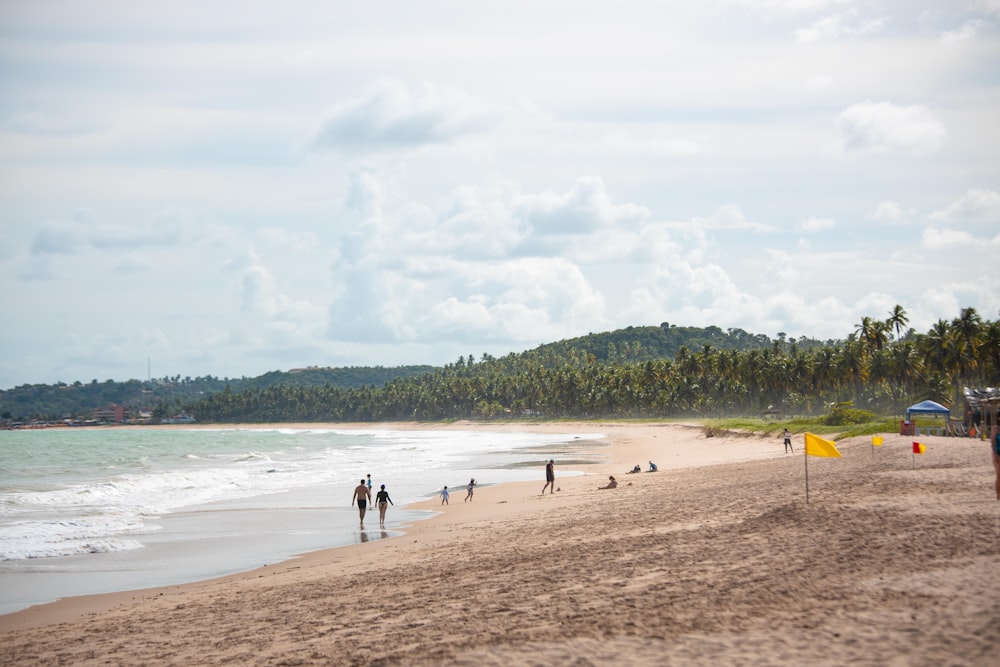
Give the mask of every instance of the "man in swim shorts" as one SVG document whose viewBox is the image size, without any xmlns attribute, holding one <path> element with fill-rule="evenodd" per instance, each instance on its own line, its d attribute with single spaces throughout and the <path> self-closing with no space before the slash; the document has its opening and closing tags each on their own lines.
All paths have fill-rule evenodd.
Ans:
<svg viewBox="0 0 1000 667">
<path fill-rule="evenodd" d="M 367 503 L 371 500 L 371 492 L 366 483 L 366 479 L 361 479 L 360 483 L 355 489 L 352 498 L 352 507 L 353 507 L 356 499 L 359 512 L 360 522 L 362 526 L 366 512 Z"/>
</svg>

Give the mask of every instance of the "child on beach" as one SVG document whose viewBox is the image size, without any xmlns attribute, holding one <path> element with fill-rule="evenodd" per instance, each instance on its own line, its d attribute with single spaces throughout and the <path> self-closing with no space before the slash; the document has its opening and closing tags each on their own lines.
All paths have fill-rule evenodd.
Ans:
<svg viewBox="0 0 1000 667">
<path fill-rule="evenodd" d="M 449 504 L 449 494 L 448 487 L 445 485 L 440 493 L 441 497 L 441 504 L 444 505 Z"/>
<path fill-rule="evenodd" d="M 783 432 L 783 441 L 786 453 L 790 451 L 790 452 L 794 453 L 792 446 L 791 438 L 791 434 L 786 427 Z"/>
<path fill-rule="evenodd" d="M 473 498 L 474 488 L 476 485 L 476 481 L 473 477 L 467 485 L 467 495 L 464 501 L 469 501 Z"/>
</svg>

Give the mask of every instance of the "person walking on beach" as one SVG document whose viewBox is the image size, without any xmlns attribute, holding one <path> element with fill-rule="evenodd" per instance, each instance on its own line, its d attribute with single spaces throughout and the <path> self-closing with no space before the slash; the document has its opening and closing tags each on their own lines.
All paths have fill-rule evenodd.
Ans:
<svg viewBox="0 0 1000 667">
<path fill-rule="evenodd" d="M 359 484 L 355 489 L 352 498 L 352 508 L 356 500 L 359 511 L 360 522 L 362 526 L 366 512 L 367 503 L 371 500 L 371 492 L 366 483 L 365 479 L 361 479 Z"/>
<path fill-rule="evenodd" d="M 371 474 L 369 472 L 366 477 L 366 484 L 369 490 L 371 490 L 373 485 L 372 482 L 371 478 Z"/>
<path fill-rule="evenodd" d="M 448 488 L 446 484 L 440 492 L 441 500 L 441 504 L 444 505 L 449 504 L 449 493 Z"/>
<path fill-rule="evenodd" d="M 791 438 L 791 434 L 786 427 L 783 432 L 783 441 L 786 453 L 790 452 L 794 453 L 792 446 Z"/>
<path fill-rule="evenodd" d="M 476 481 L 473 477 L 467 485 L 467 495 L 464 501 L 471 501 L 474 492 L 474 488 L 476 485 Z"/>
<path fill-rule="evenodd" d="M 376 495 L 375 501 L 378 507 L 379 512 L 380 526 L 384 527 L 387 508 L 389 504 L 394 504 L 391 500 L 388 493 L 385 489 L 385 485 L 383 483 Z"/>
<path fill-rule="evenodd" d="M 554 491 L 555 487 L 554 460 L 550 460 L 546 465 L 545 471 L 546 479 L 546 483 L 541 492 L 543 496 L 547 487 L 550 491 L 551 495 Z"/>
</svg>

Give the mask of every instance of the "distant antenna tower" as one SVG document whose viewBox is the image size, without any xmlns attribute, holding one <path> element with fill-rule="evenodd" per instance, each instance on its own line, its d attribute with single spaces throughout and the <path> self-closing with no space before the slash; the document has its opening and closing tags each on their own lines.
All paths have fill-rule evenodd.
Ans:
<svg viewBox="0 0 1000 667">
<path fill-rule="evenodd" d="M 148 355 L 147 360 L 147 381 L 151 383 L 151 359 Z"/>
</svg>

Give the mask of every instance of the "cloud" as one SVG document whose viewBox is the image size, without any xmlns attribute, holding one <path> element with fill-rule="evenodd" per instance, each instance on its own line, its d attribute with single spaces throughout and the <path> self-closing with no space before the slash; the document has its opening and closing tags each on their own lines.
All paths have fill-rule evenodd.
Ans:
<svg viewBox="0 0 1000 667">
<path fill-rule="evenodd" d="M 980 19 L 974 19 L 968 21 L 958 28 L 954 30 L 943 32 L 940 38 L 942 44 L 949 47 L 963 44 L 972 40 L 984 29 L 990 24 Z"/>
<path fill-rule="evenodd" d="M 893 224 L 901 224 L 905 223 L 912 212 L 905 211 L 897 202 L 887 200 L 879 203 L 873 212 L 868 216 L 870 220 L 878 222 L 885 222 Z"/>
<path fill-rule="evenodd" d="M 835 220 L 828 218 L 817 218 L 813 217 L 799 222 L 796 226 L 796 230 L 804 232 L 818 232 L 834 228 L 836 224 Z"/>
<path fill-rule="evenodd" d="M 844 38 L 864 37 L 879 32 L 885 24 L 885 18 L 869 19 L 861 19 L 857 9 L 853 8 L 848 11 L 840 14 L 829 15 L 814 22 L 807 27 L 793 31 L 796 41 L 803 43 L 807 43 Z"/>
<path fill-rule="evenodd" d="M 433 144 L 449 143 L 466 136 L 486 131 L 495 126 L 501 115 L 498 109 L 490 107 L 481 101 L 457 89 L 440 87 L 425 82 L 414 90 L 399 81 L 383 80 L 368 87 L 361 96 L 338 104 L 330 112 L 311 143 L 316 150 L 365 152 L 417 147 Z"/>
<path fill-rule="evenodd" d="M 749 7 L 761 11 L 779 14 L 789 14 L 808 13 L 825 10 L 834 7 L 853 4 L 858 0 L 732 0 L 736 4 Z"/>
<path fill-rule="evenodd" d="M 561 194 L 549 192 L 521 196 L 514 204 L 513 211 L 516 216 L 523 216 L 538 235 L 568 235 L 588 233 L 607 226 L 620 224 L 629 225 L 640 222 L 650 216 L 647 208 L 631 204 L 613 204 L 602 179 L 598 177 L 585 177 L 577 180 L 571 190 Z"/>
<path fill-rule="evenodd" d="M 899 106 L 886 102 L 873 102 L 867 101 L 850 106 L 838 115 L 834 122 L 838 137 L 831 149 L 837 154 L 850 152 L 871 153 L 903 153 L 916 156 L 932 153 L 941 148 L 947 132 L 944 126 L 927 107 L 921 105 Z"/>
<path fill-rule="evenodd" d="M 986 225 L 994 229 L 1000 228 L 1000 194 L 994 191 L 981 189 L 970 189 L 956 201 L 944 209 L 936 211 L 928 216 L 929 221 L 949 225 L 970 224 L 979 225 Z"/>
<path fill-rule="evenodd" d="M 772 226 L 755 222 L 748 219 L 736 204 L 728 204 L 717 208 L 709 217 L 693 217 L 690 223 L 686 223 L 682 226 L 690 226 L 704 230 L 710 229 L 719 230 L 747 230 L 757 232 L 772 232 L 777 230 Z"/>
</svg>

